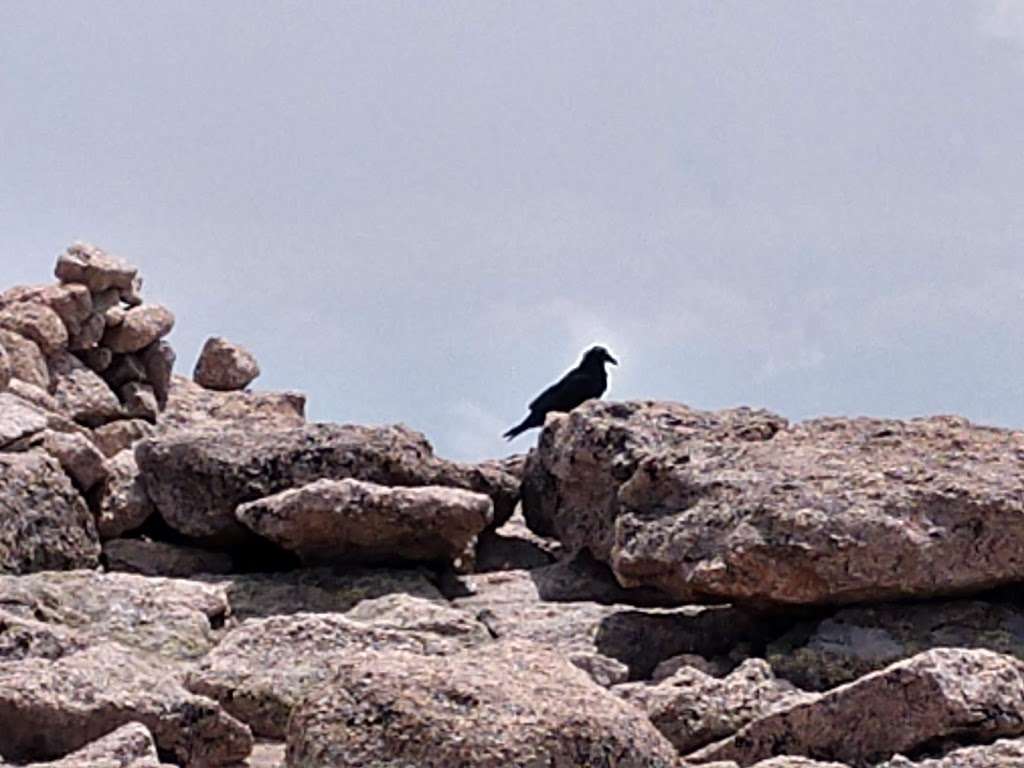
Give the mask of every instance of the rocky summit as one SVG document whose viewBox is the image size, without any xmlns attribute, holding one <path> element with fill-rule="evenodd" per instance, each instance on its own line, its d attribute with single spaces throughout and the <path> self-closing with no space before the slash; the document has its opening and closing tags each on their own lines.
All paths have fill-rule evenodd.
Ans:
<svg viewBox="0 0 1024 768">
<path fill-rule="evenodd" d="M 9 287 L 0 300 L 0 765 L 88 767 L 411 768 L 1007 768 L 1024 763 L 1024 434 L 945 415 L 914 419 L 820 418 L 798 423 L 751 407 L 708 412 L 671 402 L 587 402 L 567 414 L 550 414 L 530 455 L 467 464 L 438 456 L 426 437 L 402 425 L 308 423 L 302 393 L 251 390 L 261 370 L 254 354 L 237 342 L 213 335 L 195 355 L 191 379 L 176 373 L 172 309 L 146 301 L 138 267 L 93 245 L 75 243 L 58 256 L 54 283 Z"/>
</svg>

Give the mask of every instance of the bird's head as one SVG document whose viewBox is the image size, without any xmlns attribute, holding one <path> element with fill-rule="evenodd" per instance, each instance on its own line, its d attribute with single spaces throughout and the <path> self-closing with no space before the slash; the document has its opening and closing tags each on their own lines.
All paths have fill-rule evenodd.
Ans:
<svg viewBox="0 0 1024 768">
<path fill-rule="evenodd" d="M 585 353 L 583 358 L 582 365 L 585 366 L 603 367 L 604 363 L 610 363 L 617 366 L 617 361 L 603 346 L 594 346 Z"/>
</svg>

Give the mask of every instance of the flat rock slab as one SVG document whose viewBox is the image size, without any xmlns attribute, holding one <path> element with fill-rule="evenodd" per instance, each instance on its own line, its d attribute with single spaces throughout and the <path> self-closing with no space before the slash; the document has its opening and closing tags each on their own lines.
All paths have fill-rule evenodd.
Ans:
<svg viewBox="0 0 1024 768">
<path fill-rule="evenodd" d="M 27 573 L 37 571 L 95 567 L 98 563 L 100 547 L 92 515 L 57 461 L 40 450 L 21 454 L 0 454 L 0 573 Z"/>
<path fill-rule="evenodd" d="M 102 345 L 119 354 L 139 352 L 169 334 L 175 324 L 175 317 L 169 309 L 157 304 L 147 304 L 129 309 L 124 315 L 123 320 L 114 327 L 108 327 L 102 338 Z"/>
<path fill-rule="evenodd" d="M 171 660 L 187 660 L 201 657 L 215 645 L 217 638 L 214 625 L 222 625 L 229 610 L 224 587 L 177 579 L 149 578 L 132 574 L 113 573 L 103 574 L 92 571 L 68 571 L 32 574 L 25 576 L 0 576 L 0 606 L 8 613 L 70 631 L 77 640 L 90 645 L 100 642 L 112 641 Z"/>
<path fill-rule="evenodd" d="M 177 432 L 139 442 L 134 450 L 150 496 L 164 520 L 183 535 L 243 540 L 248 531 L 235 520 L 237 506 L 321 479 L 356 479 L 388 486 L 440 485 L 480 492 L 491 497 L 497 518 L 510 516 L 518 493 L 518 480 L 501 469 L 463 465 L 438 459 L 424 436 L 400 426 L 384 427 L 316 424 L 294 429 L 260 431 L 242 430 Z"/>
<path fill-rule="evenodd" d="M 142 723 L 133 722 L 118 728 L 110 733 L 61 759 L 50 762 L 30 764 L 27 768 L 160 768 L 166 765 L 160 762 L 152 735 Z"/>
<path fill-rule="evenodd" d="M 644 402 L 619 403 L 591 402 L 565 416 L 551 418 L 529 463 L 524 489 L 526 521 L 539 533 L 555 533 L 570 550 L 585 549 L 611 565 L 623 585 L 654 585 L 682 600 L 710 599 L 776 605 L 841 603 L 962 593 L 1024 579 L 1024 433 L 976 426 L 961 418 L 939 417 L 906 421 L 871 419 L 817 419 L 794 425 L 771 413 L 741 409 L 705 413 L 670 403 Z"/>
<path fill-rule="evenodd" d="M 0 717 L 5 725 L 0 731 L 0 753 L 10 760 L 25 761 L 63 757 L 127 723 L 140 722 L 151 731 L 159 748 L 174 755 L 183 765 L 199 767 L 226 765 L 246 757 L 252 746 L 252 736 L 246 727 L 226 714 L 215 701 L 187 692 L 175 677 L 156 671 L 152 663 L 111 642 L 51 661 L 39 658 L 0 663 Z"/>
<path fill-rule="evenodd" d="M 843 608 L 830 617 L 818 621 L 802 622 L 767 646 L 766 658 L 777 674 L 808 690 L 826 690 L 927 650 L 938 647 L 983 648 L 1024 659 L 1024 610 L 1015 605 L 966 600 L 874 605 Z"/>
<path fill-rule="evenodd" d="M 1024 664 L 1016 659 L 988 651 L 945 648 L 928 651 L 793 706 L 753 721 L 728 739 L 687 756 L 691 762 L 733 760 L 746 767 L 781 753 L 842 761 L 858 767 L 880 763 L 896 753 L 905 753 L 945 738 L 979 741 L 1024 734 Z"/>
<path fill-rule="evenodd" d="M 364 648 L 396 648 L 421 653 L 442 653 L 489 639 L 482 627 L 453 609 L 416 598 L 405 598 L 406 602 L 420 600 L 420 622 L 413 630 L 401 627 L 402 622 L 410 623 L 412 608 L 407 608 L 407 615 L 392 615 L 390 624 L 385 616 L 377 615 L 372 621 L 360 621 L 338 614 L 297 614 L 245 621 L 227 634 L 219 645 L 188 676 L 189 689 L 221 701 L 228 711 L 250 726 L 256 735 L 283 739 L 289 715 L 294 705 L 313 687 L 330 679 L 338 665 L 356 650 Z M 442 611 L 457 615 L 442 619 L 439 615 Z M 442 626 L 446 633 L 435 631 Z"/>
<path fill-rule="evenodd" d="M 225 553 L 163 542 L 141 539 L 117 538 L 103 542 L 103 557 L 108 571 L 137 573 L 141 575 L 186 578 L 201 574 L 227 574 L 233 570 L 233 558 Z"/>
<path fill-rule="evenodd" d="M 541 765 L 551 768 L 673 768 L 678 764 L 675 751 L 640 712 L 592 682 L 589 677 L 556 654 L 528 643 L 498 643 L 449 656 L 427 656 L 399 651 L 366 652 L 349 655 L 330 684 L 314 690 L 295 710 L 288 726 L 288 764 L 361 768 L 372 765 L 414 765 L 420 768 L 498 768 Z"/>
<path fill-rule="evenodd" d="M 91 244 L 83 243 L 74 243 L 59 256 L 55 269 L 55 275 L 62 283 L 83 284 L 93 293 L 101 293 L 112 288 L 118 289 L 118 293 L 131 291 L 138 272 L 137 268 Z"/>
<path fill-rule="evenodd" d="M 393 488 L 351 479 L 339 480 L 324 479 L 239 506 L 236 512 L 237 519 L 249 529 L 300 557 L 306 564 L 410 561 L 450 561 L 463 570 L 470 568 L 474 562 L 477 537 L 492 521 L 493 507 L 490 497 L 469 491 L 433 486 L 410 488 Z"/>
</svg>

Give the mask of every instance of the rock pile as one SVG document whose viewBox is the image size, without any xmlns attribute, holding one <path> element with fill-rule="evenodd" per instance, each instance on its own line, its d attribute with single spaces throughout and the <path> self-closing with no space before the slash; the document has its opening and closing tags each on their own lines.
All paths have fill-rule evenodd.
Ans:
<svg viewBox="0 0 1024 768">
<path fill-rule="evenodd" d="M 1002 768 L 1024 763 L 1024 433 L 943 417 L 910 420 L 820 419 L 794 424 L 773 413 L 742 408 L 710 412 L 662 402 L 592 402 L 549 420 L 530 456 L 468 464 L 438 458 L 426 438 L 404 426 L 307 424 L 301 393 L 248 391 L 260 369 L 250 352 L 217 336 L 206 342 L 190 380 L 174 374 L 170 310 L 142 302 L 139 270 L 91 246 L 74 245 L 58 259 L 56 285 L 13 288 L 0 294 L 0 721 L 0 765 L 132 768 L 168 766 L 496 768 L 500 766 L 719 768 Z"/>
</svg>

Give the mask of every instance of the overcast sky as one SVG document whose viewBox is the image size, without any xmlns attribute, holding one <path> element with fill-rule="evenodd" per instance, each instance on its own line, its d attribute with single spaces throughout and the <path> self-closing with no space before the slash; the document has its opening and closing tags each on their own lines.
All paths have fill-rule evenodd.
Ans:
<svg viewBox="0 0 1024 768">
<path fill-rule="evenodd" d="M 913 415 L 952 411 L 983 422 L 1024 428 L 1024 0 L 580 2 L 57 2 L 0 0 L 0 285 L 49 281 L 56 254 L 75 238 L 93 242 L 141 266 L 147 300 L 163 301 L 177 314 L 178 371 L 189 374 L 204 338 L 221 334 L 254 350 L 264 369 L 258 387 L 303 389 L 312 419 L 371 423 L 401 421 L 424 431 L 443 455 L 469 459 L 507 453 L 498 433 L 521 419 L 532 396 L 574 364 L 588 343 L 604 342 L 618 358 L 608 397 L 672 399 L 706 409 L 749 403 L 799 418 L 824 414 Z M 523 451 L 536 439 L 531 431 L 510 446 Z"/>
</svg>

